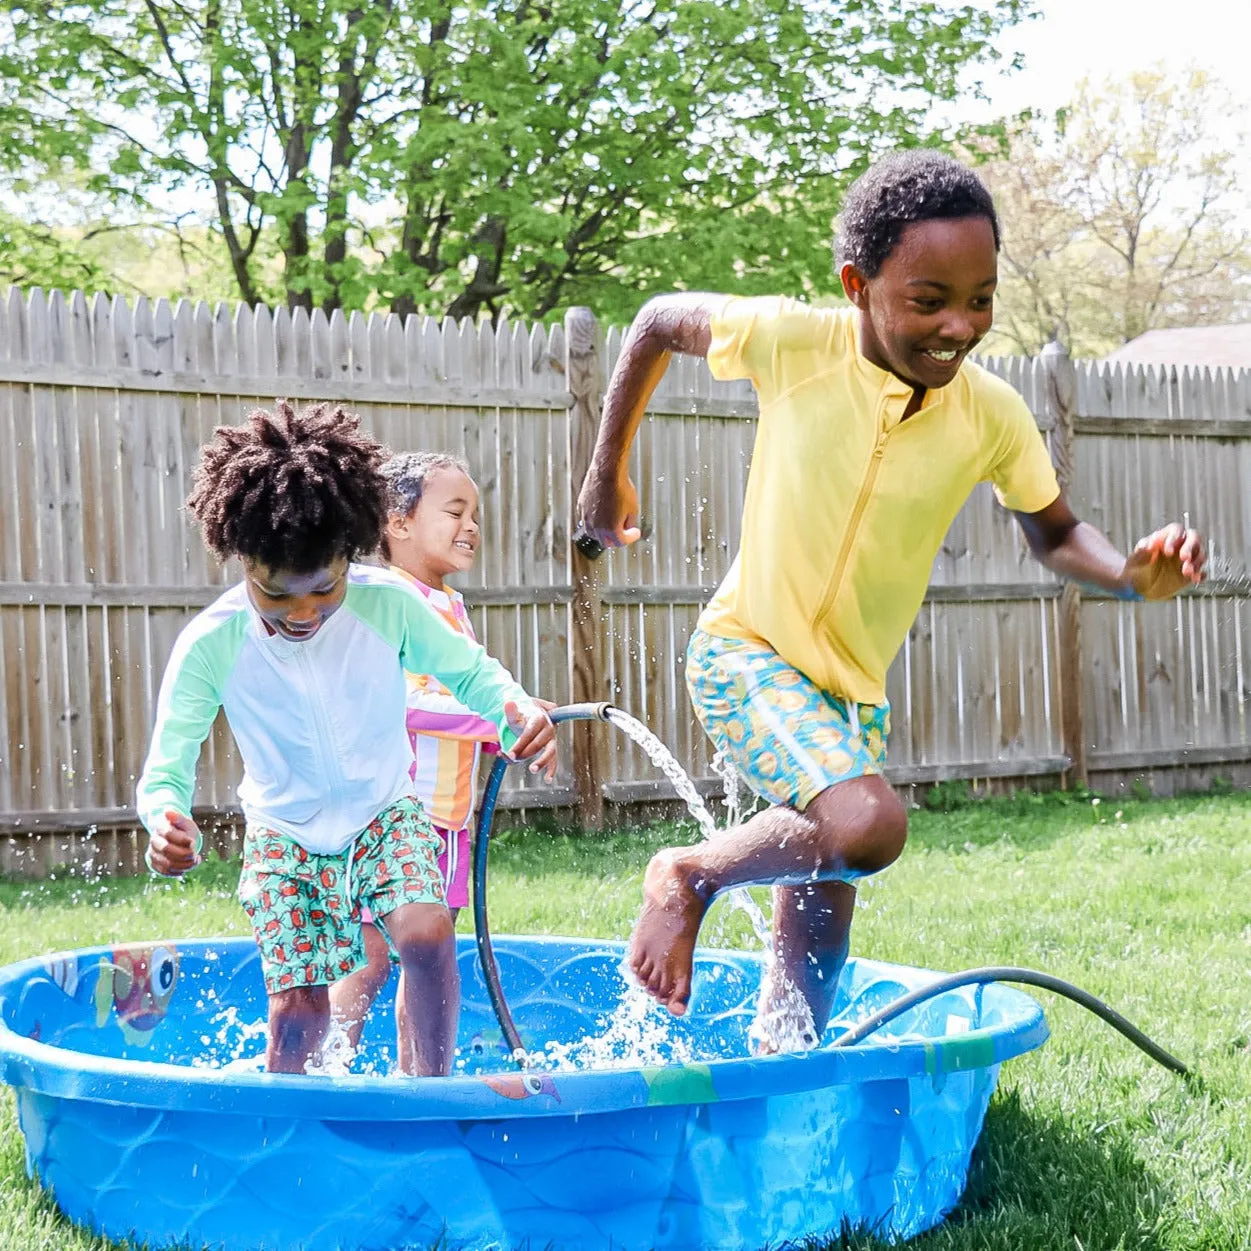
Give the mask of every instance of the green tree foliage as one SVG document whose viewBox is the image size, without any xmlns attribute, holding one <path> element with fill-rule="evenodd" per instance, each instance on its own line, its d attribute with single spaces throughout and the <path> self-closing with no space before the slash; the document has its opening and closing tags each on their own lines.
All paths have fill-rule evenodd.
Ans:
<svg viewBox="0 0 1251 1251">
<path fill-rule="evenodd" d="M 935 0 L 515 0 L 273 0 L 0 0 L 0 132 L 12 169 L 76 167 L 98 197 L 150 217 L 193 202 L 220 239 L 241 298 L 329 308 L 372 304 L 464 316 L 504 310 L 538 319 L 582 301 L 613 317 L 629 316 L 643 295 L 676 285 L 828 292 L 836 286 L 829 259 L 829 229 L 843 187 L 873 153 L 924 138 L 927 109 L 967 87 L 967 67 L 991 60 L 995 32 L 1027 13 L 1027 0 L 966 4 Z"/>
<path fill-rule="evenodd" d="M 179 230 L 139 223 L 85 220 L 79 227 L 38 220 L 29 213 L 21 214 L 0 210 L 0 290 L 8 285 L 122 294 L 196 298 L 214 301 L 238 298 L 217 234 L 202 226 Z"/>
<path fill-rule="evenodd" d="M 92 290 L 109 286 L 107 273 L 81 245 L 79 240 L 59 229 L 0 209 L 0 288 L 9 285 Z"/>
<path fill-rule="evenodd" d="M 1230 127 L 1231 109 L 1226 93 L 1205 74 L 1145 71 L 1098 88 L 1083 83 L 1073 103 L 1053 119 L 1032 119 L 1010 131 L 1005 149 L 983 169 L 1004 221 L 996 318 L 997 346 L 1032 355 L 1055 334 L 1077 355 L 1100 355 L 1152 328 L 1237 322 L 1251 316 L 1251 232 L 1246 215 L 1246 186 L 1240 140 Z"/>
</svg>

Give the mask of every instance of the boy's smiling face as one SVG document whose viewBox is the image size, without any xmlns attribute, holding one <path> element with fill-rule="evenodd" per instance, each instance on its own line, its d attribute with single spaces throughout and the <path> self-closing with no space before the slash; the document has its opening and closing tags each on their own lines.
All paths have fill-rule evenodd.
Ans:
<svg viewBox="0 0 1251 1251">
<path fill-rule="evenodd" d="M 346 593 L 348 561 L 339 556 L 329 566 L 306 573 L 297 573 L 269 568 L 257 561 L 245 559 L 243 563 L 249 597 L 269 631 L 292 641 L 307 641 L 342 604 Z"/>
<path fill-rule="evenodd" d="M 997 282 L 997 254 L 991 221 L 982 215 L 950 219 L 935 219 L 909 224 L 875 276 L 868 278 L 853 264 L 844 265 L 841 275 L 846 293 L 862 314 L 859 345 L 866 359 L 916 388 L 939 389 L 953 381 L 967 355 L 992 327 L 993 297 Z"/>
</svg>

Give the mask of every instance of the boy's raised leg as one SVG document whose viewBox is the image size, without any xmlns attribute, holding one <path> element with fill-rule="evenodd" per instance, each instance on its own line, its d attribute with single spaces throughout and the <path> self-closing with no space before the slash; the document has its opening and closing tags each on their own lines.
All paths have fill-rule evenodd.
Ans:
<svg viewBox="0 0 1251 1251">
<path fill-rule="evenodd" d="M 643 986 L 675 1015 L 684 1014 L 689 998 L 694 945 L 703 916 L 715 894 L 734 886 L 758 883 L 804 887 L 819 882 L 846 883 L 883 869 L 898 857 L 906 839 L 906 810 L 880 775 L 869 774 L 827 787 L 801 812 L 785 807 L 769 808 L 732 830 L 694 846 L 663 850 L 649 864 L 644 881 L 644 906 L 631 943 L 630 963 Z M 821 964 L 830 965 L 845 946 L 851 911 L 844 896 L 840 905 L 830 909 L 829 930 L 811 951 Z M 783 958 L 795 964 L 799 946 L 814 941 L 796 916 L 782 918 L 788 937 Z M 828 991 L 808 997 L 815 1018 L 829 1014 Z"/>
<path fill-rule="evenodd" d="M 287 989 L 269 995 L 268 1036 L 266 1067 L 268 1072 L 304 1074 L 310 1058 L 320 1053 L 328 1028 L 330 1017 L 329 989 L 325 985 Z"/>
<path fill-rule="evenodd" d="M 402 972 L 397 1020 L 401 1071 L 411 1076 L 447 1075 L 451 1069 L 459 1017 L 460 984 L 457 966 L 454 926 L 449 911 L 442 904 L 410 903 L 396 908 L 382 919 L 399 955 Z"/>
</svg>

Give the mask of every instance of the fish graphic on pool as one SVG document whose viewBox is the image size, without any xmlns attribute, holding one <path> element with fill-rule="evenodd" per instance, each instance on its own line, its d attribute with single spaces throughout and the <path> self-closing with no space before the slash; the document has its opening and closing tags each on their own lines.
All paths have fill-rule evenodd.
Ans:
<svg viewBox="0 0 1251 1251">
<path fill-rule="evenodd" d="M 496 1074 L 482 1075 L 479 1079 L 500 1095 L 513 1101 L 543 1095 L 561 1102 L 560 1096 L 550 1075 L 530 1072 L 528 1073 Z"/>
<path fill-rule="evenodd" d="M 178 953 L 173 946 L 165 944 L 114 947 L 108 956 L 100 960 L 95 995 L 97 1025 L 102 1026 L 113 1014 L 128 1044 L 148 1046 L 153 1032 L 165 1017 L 178 977 Z"/>
</svg>

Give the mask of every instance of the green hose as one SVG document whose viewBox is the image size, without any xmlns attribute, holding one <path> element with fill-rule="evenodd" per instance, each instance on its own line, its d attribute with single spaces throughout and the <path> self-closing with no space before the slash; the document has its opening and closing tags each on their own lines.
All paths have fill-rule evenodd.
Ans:
<svg viewBox="0 0 1251 1251">
<path fill-rule="evenodd" d="M 955 988 L 993 982 L 1008 982 L 1036 986 L 1060 995 L 1082 1006 L 1110 1025 L 1159 1064 L 1189 1080 L 1194 1076 L 1190 1069 L 1125 1018 L 1089 992 L 1050 974 L 1014 966 L 990 966 L 941 976 L 932 983 L 897 998 L 839 1037 L 831 1046 L 837 1047 L 852 1046 L 862 1041 L 890 1021 L 923 1002 Z"/>
</svg>

